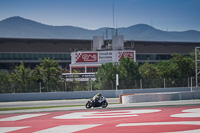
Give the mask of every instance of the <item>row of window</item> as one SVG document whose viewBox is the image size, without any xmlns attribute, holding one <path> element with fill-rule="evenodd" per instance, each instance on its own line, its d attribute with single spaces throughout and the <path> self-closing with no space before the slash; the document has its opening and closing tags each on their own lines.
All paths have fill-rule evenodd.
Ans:
<svg viewBox="0 0 200 133">
<path fill-rule="evenodd" d="M 72 68 L 72 72 L 76 71 L 80 73 L 90 73 L 97 72 L 98 68 L 96 67 L 93 68 L 91 67 L 88 68 L 87 67 L 85 72 L 85 68 Z"/>
<path fill-rule="evenodd" d="M 0 53 L 0 60 L 37 60 L 41 58 L 41 59 L 48 58 L 54 58 L 56 60 L 71 60 L 71 58 L 70 53 Z"/>
<path fill-rule="evenodd" d="M 41 59 L 48 58 L 54 58 L 56 60 L 71 60 L 71 58 L 70 53 L 0 53 L 0 60 L 38 60 L 40 57 Z M 168 60 L 172 58 L 173 57 L 169 54 L 137 54 L 136 56 L 136 60 Z"/>
<path fill-rule="evenodd" d="M 136 56 L 136 60 L 168 60 L 172 58 L 172 55 L 166 54 L 139 54 L 137 55 Z"/>
</svg>

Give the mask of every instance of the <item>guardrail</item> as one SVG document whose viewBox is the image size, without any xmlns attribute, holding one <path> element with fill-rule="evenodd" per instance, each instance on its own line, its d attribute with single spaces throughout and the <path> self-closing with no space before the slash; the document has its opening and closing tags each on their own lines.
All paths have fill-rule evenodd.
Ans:
<svg viewBox="0 0 200 133">
<path fill-rule="evenodd" d="M 78 91 L 60 92 L 51 92 L 33 93 L 20 93 L 4 94 L 0 94 L 0 102 L 19 101 L 25 101 L 44 100 L 54 100 L 71 99 L 85 99 L 93 97 L 94 95 L 98 93 L 102 93 L 102 95 L 109 98 L 118 97 L 119 97 L 120 94 L 132 94 L 145 93 L 149 93 L 168 92 L 190 92 L 192 88 L 188 87 L 183 87 L 185 88 L 162 88 L 144 89 L 132 89 L 114 90 L 104 90 L 86 91 Z M 200 87 L 193 87 L 192 91 L 197 92 L 195 91 L 200 91 Z"/>
</svg>

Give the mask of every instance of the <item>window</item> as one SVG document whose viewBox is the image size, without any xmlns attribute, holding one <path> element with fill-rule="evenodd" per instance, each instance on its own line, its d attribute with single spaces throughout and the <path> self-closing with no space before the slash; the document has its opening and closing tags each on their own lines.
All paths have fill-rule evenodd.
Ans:
<svg viewBox="0 0 200 133">
<path fill-rule="evenodd" d="M 136 59 L 139 60 L 146 60 L 144 61 L 148 60 L 153 61 L 168 60 L 172 58 L 171 54 L 138 54 L 137 56 L 136 54 Z"/>
<path fill-rule="evenodd" d="M 85 73 L 85 68 L 79 67 L 81 68 L 76 67 L 78 68 L 72 68 L 72 72 L 77 71 L 79 73 Z"/>
<path fill-rule="evenodd" d="M 88 67 L 87 69 L 87 73 L 93 72 L 97 72 L 98 68 L 99 67 Z"/>
</svg>

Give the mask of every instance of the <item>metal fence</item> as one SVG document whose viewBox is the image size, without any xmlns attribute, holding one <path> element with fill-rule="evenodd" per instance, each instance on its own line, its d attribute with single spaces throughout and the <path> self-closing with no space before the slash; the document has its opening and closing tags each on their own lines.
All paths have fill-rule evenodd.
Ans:
<svg viewBox="0 0 200 133">
<path fill-rule="evenodd" d="M 117 89 L 139 89 L 156 88 L 163 88 L 180 87 L 188 87 L 195 86 L 195 78 L 191 77 L 193 78 L 183 78 L 179 79 L 171 78 L 155 79 L 137 79 L 132 81 L 126 80 L 119 80 L 119 86 L 118 84 Z M 117 81 L 108 81 L 107 85 L 108 84 L 106 88 L 115 89 L 116 89 L 116 85 L 115 82 Z"/>
<path fill-rule="evenodd" d="M 116 86 L 116 81 L 107 81 L 103 83 L 99 83 L 101 84 L 100 88 L 97 84 L 97 82 L 91 80 L 86 82 L 83 82 L 74 80 L 70 82 L 63 81 L 58 81 L 57 83 L 49 84 L 48 86 L 42 82 L 38 82 L 30 84 L 29 85 L 25 87 L 17 86 L 13 86 L 12 83 L 11 83 L 5 87 L 7 88 L 1 88 L 0 86 L 0 93 L 21 93 L 40 92 L 57 92 L 76 91 L 83 91 L 102 90 L 114 90 L 119 89 L 117 90 L 128 89 L 138 89 L 157 88 L 163 88 L 182 87 L 190 87 L 195 86 L 196 88 L 195 78 L 194 77 L 190 78 L 185 78 L 177 79 L 173 78 L 153 79 L 138 79 L 130 81 L 131 80 L 119 80 L 119 84 L 120 85 Z"/>
</svg>

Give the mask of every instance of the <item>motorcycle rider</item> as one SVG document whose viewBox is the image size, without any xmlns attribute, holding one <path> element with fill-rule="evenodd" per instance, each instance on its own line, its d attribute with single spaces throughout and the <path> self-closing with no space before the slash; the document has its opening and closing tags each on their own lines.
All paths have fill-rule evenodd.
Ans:
<svg viewBox="0 0 200 133">
<path fill-rule="evenodd" d="M 97 104 L 102 102 L 101 98 L 102 99 L 103 99 L 103 95 L 102 97 L 101 93 L 96 94 L 93 98 L 92 98 L 96 105 Z"/>
<path fill-rule="evenodd" d="M 105 97 L 102 96 L 101 93 L 99 93 L 94 96 L 92 97 L 94 98 L 90 98 L 85 105 L 86 108 L 88 109 L 92 107 L 99 107 L 106 108 L 108 105 L 108 103 Z"/>
</svg>

